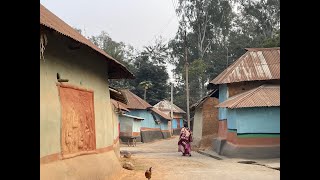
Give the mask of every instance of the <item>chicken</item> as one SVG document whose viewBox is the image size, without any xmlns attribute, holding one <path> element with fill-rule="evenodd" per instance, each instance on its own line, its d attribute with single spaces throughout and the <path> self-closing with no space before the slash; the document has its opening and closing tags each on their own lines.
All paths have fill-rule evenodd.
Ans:
<svg viewBox="0 0 320 180">
<path fill-rule="evenodd" d="M 150 168 L 146 170 L 145 175 L 145 176 L 148 180 L 151 179 L 152 171 L 151 169 L 153 168 L 151 166 Z"/>
</svg>

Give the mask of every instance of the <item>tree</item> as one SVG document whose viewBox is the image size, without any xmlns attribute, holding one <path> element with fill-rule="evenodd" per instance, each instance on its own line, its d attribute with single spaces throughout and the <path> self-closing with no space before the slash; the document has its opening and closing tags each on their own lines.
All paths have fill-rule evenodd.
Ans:
<svg viewBox="0 0 320 180">
<path fill-rule="evenodd" d="M 262 36 L 264 39 L 272 37 L 279 28 L 280 30 L 280 0 L 259 0 L 255 1 L 249 0 L 235 0 L 240 4 L 239 8 L 242 15 L 238 17 L 243 20 L 241 21 L 245 24 L 251 24 L 251 34 L 255 34 L 257 36 Z"/>
<path fill-rule="evenodd" d="M 96 36 L 91 36 L 90 40 L 96 45 L 100 48 L 106 52 L 115 59 L 121 62 L 125 61 L 124 60 L 125 49 L 126 45 L 122 42 L 119 42 L 113 41 L 111 37 L 104 31 L 102 31 L 100 35 Z"/>
<path fill-rule="evenodd" d="M 214 64 L 213 62 L 218 60 L 212 58 L 210 55 L 217 53 L 226 55 L 224 46 L 225 47 L 231 27 L 234 16 L 231 5 L 228 0 L 187 0 L 183 1 L 179 1 L 179 7 L 176 11 L 180 14 L 181 20 L 179 29 L 174 39 L 170 41 L 169 46 L 171 49 L 172 62 L 176 65 L 175 73 L 180 74 L 184 77 L 182 74 L 185 72 L 184 67 L 185 62 L 184 57 L 184 29 L 187 30 L 188 61 L 190 65 L 190 71 L 195 70 L 194 76 L 198 76 L 199 78 L 190 76 L 190 102 L 194 99 L 198 99 L 205 95 L 206 87 L 205 89 L 205 84 L 209 82 L 215 72 L 215 68 L 209 68 L 209 66 Z"/>
<path fill-rule="evenodd" d="M 153 45 L 145 46 L 143 51 L 141 53 L 142 56 L 147 56 L 149 61 L 153 61 L 152 62 L 157 64 L 158 65 L 166 65 L 166 64 L 168 61 L 168 45 L 164 43 L 164 41 L 162 37 L 160 35 L 160 37 L 156 39 Z"/>
<path fill-rule="evenodd" d="M 142 54 L 138 57 L 134 63 L 134 64 L 137 69 L 135 73 L 136 78 L 130 82 L 133 88 L 132 87 L 132 92 L 139 96 L 140 97 L 144 97 L 144 92 L 146 97 L 146 101 L 152 105 L 153 105 L 164 99 L 168 97 L 169 87 L 167 83 L 169 76 L 164 65 L 158 65 L 152 62 L 146 54 L 146 48 Z M 152 83 L 152 86 L 148 88 L 148 92 L 144 90 L 146 89 L 139 85 L 142 82 L 148 82 Z"/>
<path fill-rule="evenodd" d="M 149 81 L 143 81 L 138 84 L 144 88 L 144 99 L 146 102 L 146 95 L 147 89 L 149 89 L 152 85 L 153 84 Z"/>
<path fill-rule="evenodd" d="M 136 78 L 132 80 L 126 80 L 128 79 L 120 80 L 117 79 L 113 80 L 109 80 L 109 84 L 113 87 L 123 89 L 123 88 L 130 89 L 134 93 L 141 97 L 145 97 L 145 100 L 151 104 L 155 104 L 161 100 L 167 97 L 168 91 L 167 86 L 168 88 L 167 81 L 169 77 L 165 66 L 168 59 L 168 48 L 161 38 L 155 40 L 154 45 L 146 46 L 141 53 L 132 47 L 132 46 L 124 44 L 123 42 L 117 42 L 112 40 L 112 39 L 106 32 L 102 31 L 100 35 L 91 37 L 90 40 L 96 45 L 117 60 L 124 65 L 134 74 Z"/>
</svg>

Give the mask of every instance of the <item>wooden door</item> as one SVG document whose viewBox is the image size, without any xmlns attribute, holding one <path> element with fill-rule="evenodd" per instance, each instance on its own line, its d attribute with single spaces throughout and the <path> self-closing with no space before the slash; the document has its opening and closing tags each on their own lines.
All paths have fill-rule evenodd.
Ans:
<svg viewBox="0 0 320 180">
<path fill-rule="evenodd" d="M 93 92 L 77 88 L 65 86 L 59 86 L 59 92 L 61 105 L 62 127 L 61 135 L 62 151 L 62 156 L 73 154 L 81 154 L 86 152 L 96 150 L 96 145 L 95 124 L 94 113 Z"/>
</svg>

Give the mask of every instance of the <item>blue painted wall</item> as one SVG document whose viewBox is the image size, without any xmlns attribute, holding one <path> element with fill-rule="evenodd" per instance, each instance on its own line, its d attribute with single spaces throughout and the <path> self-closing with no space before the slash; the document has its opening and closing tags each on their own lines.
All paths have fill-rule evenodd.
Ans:
<svg viewBox="0 0 320 180">
<path fill-rule="evenodd" d="M 224 102 L 228 97 L 228 93 L 227 84 L 222 84 L 220 85 L 219 86 L 219 103 Z M 218 113 L 219 115 L 218 116 L 219 120 L 223 120 L 227 118 L 227 109 L 225 108 L 219 108 L 219 113 Z"/>
<path fill-rule="evenodd" d="M 233 109 L 226 109 L 227 123 L 228 130 L 229 129 L 237 129 L 237 120 L 238 116 L 237 115 L 237 111 Z"/>
<path fill-rule="evenodd" d="M 141 121 L 141 127 L 154 128 L 160 128 L 160 125 L 156 124 L 156 122 L 154 120 L 153 116 L 152 116 L 150 111 L 144 110 L 129 110 L 131 111 L 127 113 L 127 114 L 140 117 L 144 118 L 145 119 Z"/>
<path fill-rule="evenodd" d="M 178 128 L 178 124 L 179 123 L 180 124 L 180 128 L 183 127 L 183 119 L 175 119 L 174 119 L 172 124 L 172 128 Z M 178 122 L 177 124 L 177 120 L 178 120 Z"/>
<path fill-rule="evenodd" d="M 168 120 L 166 120 L 162 118 L 161 121 L 161 125 L 160 123 L 161 129 L 162 130 L 168 130 Z"/>
<path fill-rule="evenodd" d="M 237 129 L 237 133 L 280 133 L 280 107 L 257 107 L 253 108 L 243 108 L 227 111 L 236 111 L 237 121 L 236 125 Z M 229 113 L 228 116 L 228 129 L 230 124 L 229 119 Z"/>
<path fill-rule="evenodd" d="M 167 120 L 163 118 L 157 114 L 154 113 L 154 114 L 158 120 L 159 118 L 161 122 L 160 125 L 161 130 L 168 130 L 168 120 Z"/>
<path fill-rule="evenodd" d="M 180 119 L 180 127 L 183 127 L 183 119 Z"/>
<path fill-rule="evenodd" d="M 172 128 L 177 128 L 177 123 L 176 119 L 173 119 L 172 124 Z"/>
<path fill-rule="evenodd" d="M 145 121 L 143 120 L 134 120 L 133 123 L 133 132 L 140 132 L 141 124 L 142 121 Z"/>
</svg>

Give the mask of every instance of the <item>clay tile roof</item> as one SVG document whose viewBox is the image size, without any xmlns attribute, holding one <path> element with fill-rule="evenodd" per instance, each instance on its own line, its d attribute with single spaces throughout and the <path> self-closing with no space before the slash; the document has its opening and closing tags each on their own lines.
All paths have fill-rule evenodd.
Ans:
<svg viewBox="0 0 320 180">
<path fill-rule="evenodd" d="M 167 100 L 163 100 L 154 105 L 154 107 L 160 110 L 161 111 L 170 111 L 171 109 L 171 102 Z M 174 104 L 173 105 L 173 112 L 177 113 L 181 113 L 185 114 L 186 112 Z"/>
<path fill-rule="evenodd" d="M 274 48 L 246 48 L 247 52 L 244 54 L 237 60 L 226 69 L 209 83 L 216 84 L 223 84 L 237 82 L 248 81 L 263 80 L 280 79 L 280 47 Z"/>
<path fill-rule="evenodd" d="M 265 84 L 253 89 L 228 98 L 227 100 L 221 103 L 214 107 L 224 107 L 232 109 L 235 108 L 256 107 L 265 107 L 280 106 L 280 86 L 278 85 L 269 85 Z"/>
<path fill-rule="evenodd" d="M 127 68 L 112 57 L 92 43 L 92 42 L 83 36 L 73 28 L 59 18 L 42 5 L 40 3 L 40 25 L 42 25 L 46 27 L 54 30 L 66 36 L 91 48 L 95 51 L 104 56 L 107 61 L 109 65 L 109 79 L 134 78 L 134 76 Z"/>
<path fill-rule="evenodd" d="M 127 102 L 127 107 L 130 109 L 147 109 L 152 107 L 151 105 L 133 93 L 127 89 L 121 90 L 121 92 L 126 96 Z"/>
</svg>

